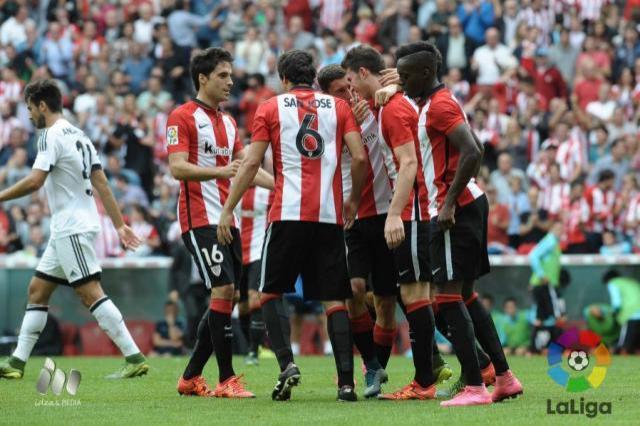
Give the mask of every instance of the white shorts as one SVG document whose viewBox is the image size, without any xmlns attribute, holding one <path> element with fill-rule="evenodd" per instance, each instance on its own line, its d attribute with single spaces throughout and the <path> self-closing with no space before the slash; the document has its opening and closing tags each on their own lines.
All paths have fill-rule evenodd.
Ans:
<svg viewBox="0 0 640 426">
<path fill-rule="evenodd" d="M 94 243 L 97 233 L 84 233 L 50 240 L 36 269 L 35 276 L 44 280 L 58 284 L 68 285 L 74 287 L 81 285 L 94 280 L 100 280 L 101 274 L 101 268 L 94 249 Z"/>
</svg>

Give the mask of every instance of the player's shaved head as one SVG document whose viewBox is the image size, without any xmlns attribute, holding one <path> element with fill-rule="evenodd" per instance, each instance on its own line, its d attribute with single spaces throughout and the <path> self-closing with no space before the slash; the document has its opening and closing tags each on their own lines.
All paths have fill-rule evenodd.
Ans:
<svg viewBox="0 0 640 426">
<path fill-rule="evenodd" d="M 295 85 L 313 85 L 316 75 L 316 70 L 314 66 L 312 55 L 306 51 L 298 49 L 294 49 L 284 53 L 280 56 L 277 67 L 279 76 L 281 80 L 286 80 Z"/>
<path fill-rule="evenodd" d="M 424 97 L 437 81 L 437 76 L 442 64 L 442 56 L 436 47 L 431 43 L 423 41 L 408 44 L 400 47 L 396 53 L 397 61 L 397 67 L 403 89 L 408 96 L 414 98 L 419 98 Z"/>
</svg>

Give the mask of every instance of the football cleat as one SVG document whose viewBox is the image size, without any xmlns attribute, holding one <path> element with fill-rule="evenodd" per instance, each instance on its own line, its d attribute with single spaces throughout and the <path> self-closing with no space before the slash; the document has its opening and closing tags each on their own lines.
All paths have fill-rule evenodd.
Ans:
<svg viewBox="0 0 640 426">
<path fill-rule="evenodd" d="M 509 369 L 507 372 L 500 376 L 497 376 L 493 393 L 491 394 L 493 402 L 500 402 L 506 399 L 515 398 L 519 395 L 523 394 L 523 387 L 519 381 Z"/>
<path fill-rule="evenodd" d="M 387 394 L 380 394 L 377 399 L 384 400 L 424 400 L 435 399 L 436 391 L 435 384 L 428 387 L 422 387 L 415 380 L 403 388 L 393 393 Z"/>
<path fill-rule="evenodd" d="M 291 395 L 291 388 L 298 385 L 300 382 L 301 376 L 300 371 L 296 364 L 290 362 L 286 369 L 280 373 L 278 380 L 272 392 L 272 400 L 277 401 L 285 401 L 290 399 Z"/>
<path fill-rule="evenodd" d="M 492 399 L 484 384 L 477 386 L 465 386 L 464 389 L 451 399 L 439 403 L 443 407 L 464 406 L 485 405 L 492 404 Z"/>
<path fill-rule="evenodd" d="M 208 385 L 204 377 L 202 376 L 196 376 L 190 379 L 185 379 L 181 376 L 178 382 L 177 390 L 180 395 L 190 396 L 215 397 L 214 392 Z"/>
<path fill-rule="evenodd" d="M 237 376 L 233 375 L 223 382 L 217 385 L 214 391 L 214 396 L 221 398 L 255 398 L 255 394 L 245 389 L 242 380 L 243 375 Z"/>
</svg>

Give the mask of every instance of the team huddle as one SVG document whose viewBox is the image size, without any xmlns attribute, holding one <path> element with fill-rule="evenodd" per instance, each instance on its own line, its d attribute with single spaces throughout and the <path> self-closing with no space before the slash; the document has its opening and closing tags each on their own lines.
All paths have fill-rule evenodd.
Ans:
<svg viewBox="0 0 640 426">
<path fill-rule="evenodd" d="M 468 125 L 465 114 L 451 92 L 437 80 L 442 59 L 436 47 L 424 41 L 399 47 L 396 70 L 386 70 L 381 54 L 364 44 L 348 51 L 341 65 L 329 65 L 316 73 L 311 54 L 300 50 L 287 51 L 278 59 L 278 72 L 285 92 L 266 101 L 256 111 L 248 147 L 242 145 L 234 119 L 218 108 L 230 95 L 233 57 L 223 49 L 213 47 L 193 56 L 190 69 L 197 96 L 172 112 L 166 125 L 170 172 L 180 183 L 178 215 L 184 241 L 211 295 L 209 307 L 198 325 L 196 345 L 177 387 L 179 394 L 210 397 L 255 398 L 233 369 L 231 315 L 238 292 L 241 310 L 251 325 L 243 328 L 249 340 L 250 358 L 255 358 L 266 331 L 280 368 L 271 399 L 278 401 L 289 400 L 302 375 L 291 350 L 289 317 L 281 296 L 294 291 L 295 280 L 301 275 L 304 298 L 323 302 L 327 318 L 327 327 L 337 368 L 338 401 L 356 401 L 353 346 L 357 346 L 365 368 L 364 397 L 386 400 L 425 400 L 446 397 L 441 406 L 485 405 L 522 395 L 523 387 L 510 370 L 490 315 L 476 297 L 474 280 L 489 272 L 487 249 L 488 200 L 474 179 L 481 164 L 483 147 Z M 400 306 L 408 320 L 415 373 L 409 385 L 389 394 L 382 391 L 396 330 L 396 306 Z M 24 329 L 30 310 L 46 305 L 49 297 L 30 300 L 16 353 L 0 366 L 0 376 L 20 378 L 41 320 Z M 142 375 L 149 369 L 119 317 L 119 330 L 114 334 L 111 316 L 100 324 L 128 356 L 119 377 Z M 445 393 L 435 388 L 453 375 L 433 342 L 436 328 L 451 341 L 463 373 Z M 55 274 L 39 267 L 36 278 L 53 286 L 61 281 L 75 283 L 66 269 Z M 201 373 L 214 351 L 218 367 L 218 384 L 212 390 Z M 127 247 L 138 243 L 116 214 L 109 212 Z M 87 282 L 97 282 L 99 269 L 89 267 L 75 291 Z M 101 292 L 84 304 L 98 311 L 105 297 Z M 87 241 L 71 237 L 70 242 L 81 257 Z M 367 304 L 366 292 L 373 291 L 373 307 Z M 0 194 L 0 201 L 18 193 Z M 313 89 L 316 79 L 322 93 Z M 99 164 L 85 166 L 98 171 Z"/>
</svg>

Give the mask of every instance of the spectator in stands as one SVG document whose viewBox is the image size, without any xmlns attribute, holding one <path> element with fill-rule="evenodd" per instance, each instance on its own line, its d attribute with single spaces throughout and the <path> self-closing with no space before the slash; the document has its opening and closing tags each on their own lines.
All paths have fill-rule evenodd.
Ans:
<svg viewBox="0 0 640 426">
<path fill-rule="evenodd" d="M 634 66 L 635 62 L 640 56 L 640 42 L 638 39 L 638 30 L 632 25 L 628 23 L 624 30 L 623 38 L 624 39 L 621 45 L 617 47 L 614 62 L 614 78 L 617 78 L 621 73 L 623 68 L 630 68 Z"/>
<path fill-rule="evenodd" d="M 589 183 L 596 183 L 601 172 L 605 170 L 613 170 L 615 177 L 614 190 L 618 191 L 621 188 L 624 176 L 628 173 L 630 160 L 627 155 L 624 140 L 620 139 L 616 139 L 610 146 L 610 154 L 607 155 L 599 159 L 594 165 L 589 178 Z"/>
<path fill-rule="evenodd" d="M 24 5 L 20 5 L 15 9 L 15 14 L 6 20 L 0 27 L 0 44 L 5 45 L 10 45 L 16 48 L 27 40 L 26 27 L 28 24 L 34 25 L 33 21 L 29 17 L 29 13 L 28 8 Z"/>
<path fill-rule="evenodd" d="M 515 41 L 519 22 L 518 17 L 518 4 L 516 0 L 506 0 L 501 6 L 499 2 L 494 2 L 496 18 L 496 26 L 502 35 L 502 43 L 512 49 L 514 48 L 516 43 Z"/>
<path fill-rule="evenodd" d="M 508 153 L 503 153 L 499 155 L 497 164 L 498 168 L 491 173 L 490 180 L 491 183 L 495 188 L 497 192 L 497 201 L 501 204 L 508 204 L 511 192 L 511 189 L 509 181 L 512 177 L 518 177 L 522 183 L 526 178 L 524 173 L 522 170 L 513 168 L 513 163 L 511 155 Z M 524 187 L 525 191 L 528 188 Z"/>
<path fill-rule="evenodd" d="M 640 348 L 640 340 L 638 337 L 640 334 L 640 282 L 630 277 L 624 277 L 617 271 L 612 269 L 606 272 L 603 277 L 602 282 L 607 288 L 609 294 L 610 302 L 616 320 L 622 329 L 618 346 L 618 350 L 623 354 L 635 354 Z"/>
<path fill-rule="evenodd" d="M 570 42 L 570 33 L 569 29 L 563 27 L 560 31 L 560 36 L 556 43 L 549 48 L 549 59 L 557 68 L 560 72 L 563 78 L 567 83 L 569 87 L 573 87 L 576 71 L 576 66 L 577 58 L 580 52 L 579 48 L 574 47 Z"/>
<path fill-rule="evenodd" d="M 494 23 L 495 16 L 493 2 L 485 0 L 463 0 L 461 4 L 457 7 L 457 15 L 463 25 L 466 36 L 472 39 L 475 43 L 480 44 L 485 42 L 485 33 Z M 488 33 L 487 35 L 487 43 L 488 41 Z"/>
<path fill-rule="evenodd" d="M 607 126 L 601 124 L 596 127 L 592 129 L 590 136 L 591 141 L 590 141 L 588 149 L 588 160 L 590 164 L 593 164 L 603 157 L 609 153 L 609 131 Z"/>
<path fill-rule="evenodd" d="M 115 183 L 114 190 L 114 194 L 117 194 L 117 199 L 121 209 L 125 209 L 134 205 L 135 204 L 139 204 L 145 207 L 149 205 L 148 197 L 141 187 L 130 183 L 125 173 L 121 173 L 114 176 Z"/>
<path fill-rule="evenodd" d="M 528 349 L 530 341 L 531 329 L 526 312 L 519 310 L 516 298 L 511 297 L 506 299 L 503 304 L 503 327 L 506 338 L 503 346 L 507 354 L 521 355 L 526 355 L 529 353 Z"/>
<path fill-rule="evenodd" d="M 155 227 L 151 222 L 151 218 L 147 210 L 142 206 L 138 204 L 132 204 L 129 210 L 129 220 L 131 228 L 142 241 L 138 249 L 132 252 L 127 252 L 127 256 L 134 257 L 139 257 L 148 256 L 157 252 L 161 245 L 161 241 L 158 233 Z"/>
<path fill-rule="evenodd" d="M 489 28 L 486 32 L 486 44 L 476 49 L 471 60 L 471 69 L 477 72 L 477 84 L 483 86 L 493 86 L 502 80 L 506 79 L 506 75 L 513 71 L 517 66 L 517 60 L 506 46 L 500 43 L 500 36 L 498 30 L 494 28 Z"/>
<path fill-rule="evenodd" d="M 119 199 L 128 191 L 124 190 L 121 190 L 117 182 L 117 178 L 122 174 L 126 179 L 128 184 L 135 186 L 140 186 L 140 178 L 133 170 L 122 167 L 122 162 L 117 155 L 109 155 L 105 167 L 105 172 L 110 181 L 110 183 L 114 190 L 120 191 L 117 198 Z"/>
<path fill-rule="evenodd" d="M 489 185 L 485 190 L 489 203 L 488 229 L 487 234 L 489 254 L 500 254 L 514 252 L 509 246 L 509 237 L 507 232 L 510 220 L 510 214 L 508 205 L 498 202 L 497 195 L 495 187 Z"/>
<path fill-rule="evenodd" d="M 241 69 L 250 74 L 257 73 L 261 64 L 262 59 L 267 50 L 267 46 L 265 42 L 260 36 L 256 27 L 252 26 L 247 29 L 245 39 L 237 42 L 234 57 L 234 66 Z"/>
<path fill-rule="evenodd" d="M 70 77 L 73 70 L 73 46 L 70 37 L 64 34 L 63 28 L 59 22 L 51 22 L 49 26 L 49 30 L 46 38 L 42 44 L 42 52 L 40 53 L 43 63 L 51 70 L 51 74 L 57 79 L 67 82 Z"/>
<path fill-rule="evenodd" d="M 563 240 L 566 249 L 564 251 L 569 254 L 583 254 L 590 253 L 591 249 L 586 237 L 586 231 L 589 220 L 590 213 L 588 204 L 584 198 L 583 193 L 585 188 L 584 184 L 581 180 L 577 180 L 571 183 L 570 189 L 568 210 L 563 210 L 562 214 L 564 221 L 565 234 Z"/>
<path fill-rule="evenodd" d="M 606 126 L 607 139 L 606 142 L 609 143 L 617 139 L 632 135 L 634 138 L 638 131 L 637 125 L 633 122 L 628 120 L 625 116 L 625 108 L 621 106 L 617 106 L 614 111 L 610 121 Z M 594 158 L 590 158 L 590 163 L 595 163 L 600 158 L 604 156 L 608 152 L 608 148 L 605 152 L 600 151 L 600 155 Z M 595 143 L 600 146 L 601 144 L 599 140 Z"/>
<path fill-rule="evenodd" d="M 258 107 L 261 103 L 276 95 L 276 93 L 270 88 L 265 85 L 265 77 L 261 74 L 254 74 L 249 77 L 247 82 L 248 86 L 241 99 L 239 105 L 239 109 L 244 115 L 244 126 L 250 134 L 253 128 L 253 118 Z"/>
<path fill-rule="evenodd" d="M 610 230 L 606 230 L 602 235 L 602 239 L 603 243 L 598 252 L 603 255 L 617 255 L 632 254 L 632 245 L 627 241 L 618 239 L 615 232 Z"/>
<path fill-rule="evenodd" d="M 136 95 L 140 93 L 147 87 L 147 83 L 153 64 L 152 59 L 144 54 L 144 46 L 139 43 L 132 43 L 128 54 L 122 65 L 122 69 L 128 77 L 129 85 L 130 90 Z"/>
<path fill-rule="evenodd" d="M 521 60 L 521 64 L 525 71 L 533 78 L 536 92 L 545 98 L 547 105 L 555 98 L 567 98 L 568 92 L 566 84 L 559 70 L 549 62 L 548 55 L 548 49 L 541 47 L 535 50 L 535 58 L 523 57 Z"/>
<path fill-rule="evenodd" d="M 141 111 L 145 111 L 148 116 L 152 116 L 164 109 L 164 105 L 172 99 L 171 94 L 163 89 L 161 77 L 151 76 L 148 80 L 148 84 L 147 89 L 138 96 L 136 103 L 137 108 Z"/>
<path fill-rule="evenodd" d="M 306 50 L 314 46 L 315 40 L 314 35 L 304 30 L 304 24 L 302 18 L 298 16 L 295 16 L 290 19 L 288 29 L 289 29 L 288 34 L 292 37 L 293 41 L 293 48 L 298 49 Z"/>
<path fill-rule="evenodd" d="M 411 0 L 399 0 L 395 12 L 386 17 L 381 21 L 378 35 L 378 39 L 384 50 L 392 53 L 396 47 L 408 42 L 410 29 L 416 22 L 415 17 L 412 11 Z"/>
<path fill-rule="evenodd" d="M 175 45 L 179 47 L 184 59 L 187 60 L 189 57 L 191 49 L 197 46 L 197 41 L 196 34 L 199 29 L 210 24 L 211 19 L 211 15 L 206 15 L 202 16 L 194 14 L 189 11 L 189 1 L 181 0 L 175 0 L 175 7 L 172 12 L 168 15 L 167 20 L 168 28 L 171 39 Z"/>
<path fill-rule="evenodd" d="M 44 252 L 47 246 L 47 242 L 45 239 L 45 234 L 40 226 L 32 226 L 29 231 L 29 240 L 25 246 L 25 250 L 35 257 L 40 258 Z"/>
<path fill-rule="evenodd" d="M 178 317 L 178 305 L 172 301 L 166 301 L 164 308 L 164 319 L 156 323 L 153 338 L 153 352 L 149 355 L 166 356 L 177 356 L 183 354 L 184 346 L 183 340 L 184 338 L 184 325 Z"/>
<path fill-rule="evenodd" d="M 599 72 L 593 59 L 589 58 L 585 58 L 578 68 L 578 72 L 581 78 L 576 81 L 573 97 L 575 98 L 575 103 L 584 111 L 589 103 L 597 100 L 600 87 L 604 82 Z"/>
<path fill-rule="evenodd" d="M 509 225 L 507 231 L 509 238 L 509 246 L 514 249 L 518 249 L 520 242 L 520 237 L 521 219 L 523 214 L 530 213 L 531 207 L 528 197 L 522 186 L 522 178 L 518 176 L 512 176 L 509 181 L 511 191 L 508 198 L 509 214 Z"/>
<path fill-rule="evenodd" d="M 603 83 L 598 90 L 598 99 L 587 104 L 586 108 L 586 112 L 596 119 L 605 124 L 609 122 L 613 115 L 617 103 L 611 98 L 611 86 L 607 83 Z"/>
<path fill-rule="evenodd" d="M 531 186 L 528 192 L 528 199 L 531 210 L 527 212 L 522 212 L 520 216 L 520 244 L 518 250 L 519 254 L 528 254 L 533 247 L 545 236 L 549 229 L 551 224 L 548 211 L 539 206 L 539 191 L 537 187 Z"/>
<path fill-rule="evenodd" d="M 20 245 L 20 241 L 18 236 L 15 232 L 15 225 L 12 220 L 10 216 L 0 207 L 0 254 L 15 251 Z"/>
<path fill-rule="evenodd" d="M 474 41 L 466 36 L 462 30 L 462 26 L 460 20 L 457 16 L 449 16 L 447 23 L 447 27 L 448 31 L 444 32 L 437 40 L 436 44 L 443 57 L 442 66 L 442 72 L 446 73 L 451 69 L 456 69 L 460 70 L 465 81 L 471 79 L 471 59 L 474 51 L 477 46 Z"/>
<path fill-rule="evenodd" d="M 604 170 L 599 174 L 597 184 L 587 188 L 584 194 L 584 198 L 589 208 L 589 220 L 586 230 L 586 236 L 590 247 L 590 251 L 594 253 L 599 252 L 602 242 L 602 233 L 607 229 L 612 229 L 614 225 L 614 208 L 617 195 L 613 188 L 615 176 L 611 170 Z"/>
<path fill-rule="evenodd" d="M 27 152 L 24 148 L 20 147 L 14 150 L 12 155 L 6 165 L 0 169 L 0 188 L 6 188 L 13 185 L 30 174 L 31 169 L 27 164 L 28 159 Z M 9 201 L 3 203 L 4 207 L 8 209 L 15 205 L 25 208 L 29 205 L 31 196 L 25 196 L 20 198 Z"/>
</svg>

